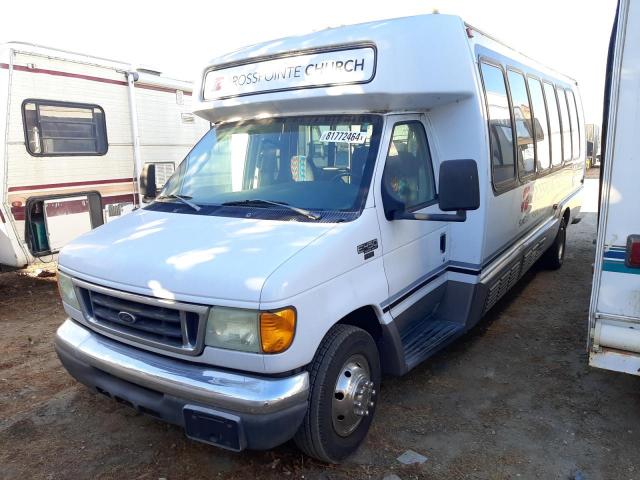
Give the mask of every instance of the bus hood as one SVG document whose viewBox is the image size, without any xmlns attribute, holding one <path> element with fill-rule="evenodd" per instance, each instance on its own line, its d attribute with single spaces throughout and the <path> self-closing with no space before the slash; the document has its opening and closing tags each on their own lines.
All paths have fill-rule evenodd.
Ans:
<svg viewBox="0 0 640 480">
<path fill-rule="evenodd" d="M 235 218 L 156 212 L 141 209 L 102 226 L 76 239 L 62 249 L 59 256 L 59 265 L 61 270 L 87 281 L 140 294 L 197 303 L 208 303 L 218 300 L 256 303 L 260 301 L 261 291 L 266 278 L 288 259 L 332 228 L 331 224 Z"/>
</svg>

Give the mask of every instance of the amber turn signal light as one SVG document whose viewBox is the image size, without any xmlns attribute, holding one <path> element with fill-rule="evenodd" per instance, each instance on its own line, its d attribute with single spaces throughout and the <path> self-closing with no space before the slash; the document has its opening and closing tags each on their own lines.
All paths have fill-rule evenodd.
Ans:
<svg viewBox="0 0 640 480">
<path fill-rule="evenodd" d="M 295 333 L 296 317 L 296 311 L 292 308 L 286 308 L 280 310 L 260 313 L 260 335 L 262 351 L 265 353 L 280 353 L 287 349 L 291 344 Z"/>
</svg>

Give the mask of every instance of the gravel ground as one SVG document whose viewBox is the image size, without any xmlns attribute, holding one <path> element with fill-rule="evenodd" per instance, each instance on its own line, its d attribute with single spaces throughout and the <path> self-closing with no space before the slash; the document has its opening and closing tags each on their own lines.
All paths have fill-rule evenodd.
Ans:
<svg viewBox="0 0 640 480">
<path fill-rule="evenodd" d="M 640 479 L 640 378 L 588 368 L 585 341 L 595 235 L 595 214 L 588 214 L 583 222 L 569 228 L 567 257 L 563 269 L 552 273 L 534 267 L 471 333 L 403 378 L 384 378 L 378 411 L 365 445 L 342 466 L 327 466 L 303 456 L 289 443 L 272 451 L 231 453 L 186 439 L 180 429 L 139 414 L 104 397 L 93 394 L 69 377 L 60 365 L 51 345 L 55 329 L 65 319 L 52 277 L 38 277 L 36 268 L 0 275 L 0 421 L 0 479 L 168 478 L 272 478 L 339 479 L 380 478 L 394 474 L 403 479 Z M 428 457 L 423 464 L 404 466 L 396 458 L 409 449 Z"/>
</svg>

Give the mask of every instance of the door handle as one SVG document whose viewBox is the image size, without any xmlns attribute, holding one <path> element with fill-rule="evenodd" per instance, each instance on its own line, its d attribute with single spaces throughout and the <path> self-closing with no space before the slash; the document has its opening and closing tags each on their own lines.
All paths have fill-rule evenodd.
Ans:
<svg viewBox="0 0 640 480">
<path fill-rule="evenodd" d="M 445 253 L 446 249 L 446 233 L 442 233 L 440 236 L 440 249 L 441 253 Z"/>
</svg>

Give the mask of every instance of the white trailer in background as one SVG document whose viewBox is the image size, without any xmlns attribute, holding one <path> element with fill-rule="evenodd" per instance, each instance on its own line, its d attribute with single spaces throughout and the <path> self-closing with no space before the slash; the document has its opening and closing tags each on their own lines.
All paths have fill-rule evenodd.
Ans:
<svg viewBox="0 0 640 480">
<path fill-rule="evenodd" d="M 585 129 L 587 146 L 586 159 L 586 164 L 587 168 L 600 165 L 601 151 L 601 135 L 600 126 L 596 124 L 586 124 Z"/>
<path fill-rule="evenodd" d="M 30 44 L 14 42 L 0 45 L 0 266 L 23 267 L 38 258 L 52 259 L 60 248 L 71 239 L 138 205 L 138 177 L 144 163 L 155 163 L 159 182 L 168 177 L 196 140 L 208 130 L 209 124 L 191 114 L 191 83 L 162 77 L 158 72 L 134 68 L 129 64 Z"/>
<path fill-rule="evenodd" d="M 602 184 L 595 267 L 589 317 L 589 364 L 595 367 L 640 375 L 640 216 L 637 209 L 640 204 L 640 153 L 638 135 L 640 112 L 640 2 L 624 0 L 619 2 L 616 24 L 613 31 L 607 73 L 607 94 L 605 98 L 605 139 Z"/>
</svg>

